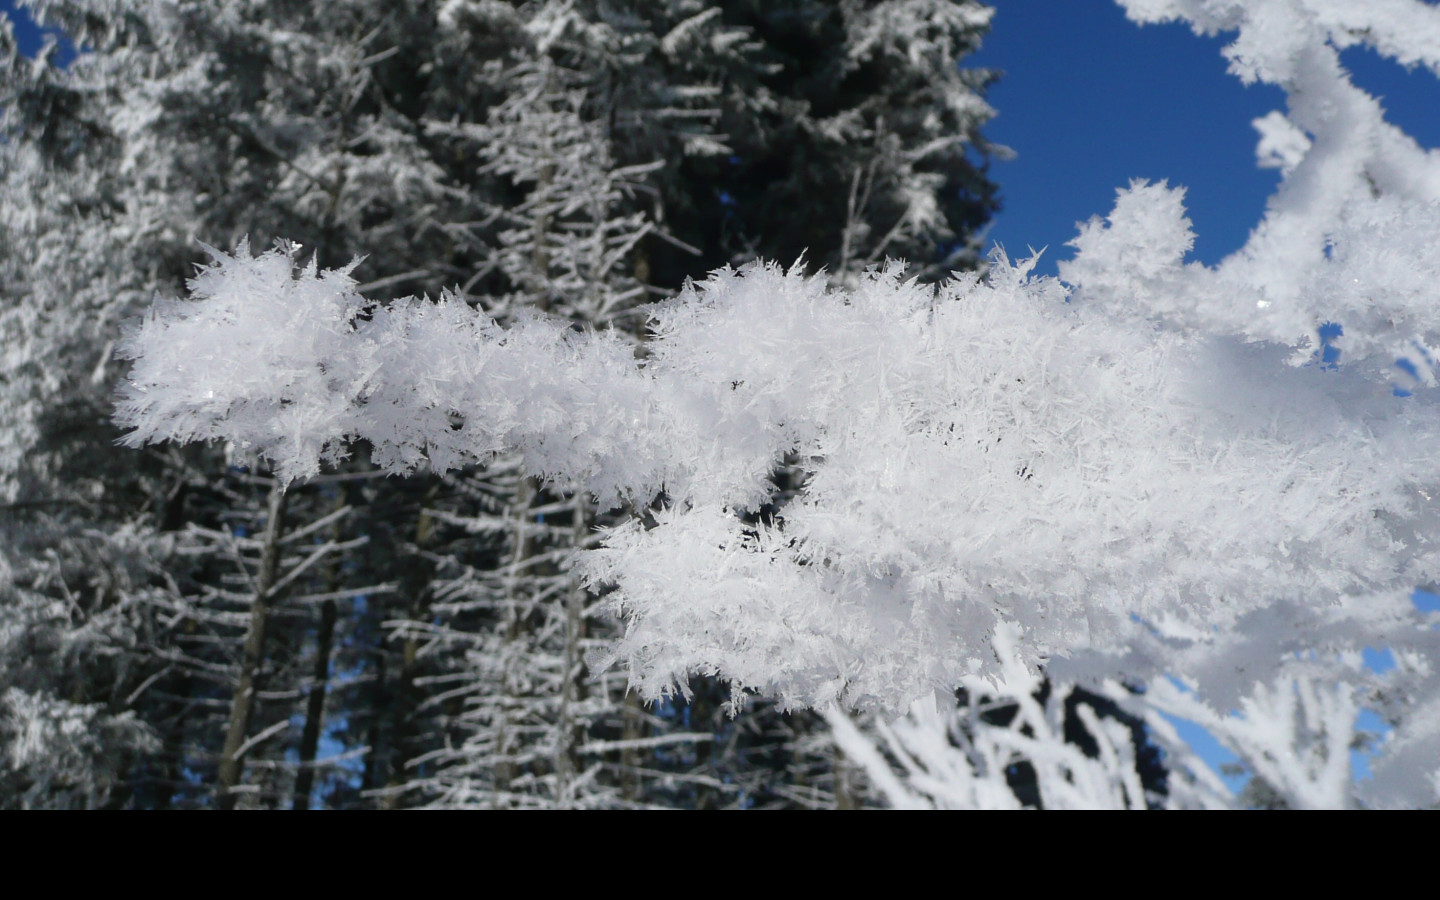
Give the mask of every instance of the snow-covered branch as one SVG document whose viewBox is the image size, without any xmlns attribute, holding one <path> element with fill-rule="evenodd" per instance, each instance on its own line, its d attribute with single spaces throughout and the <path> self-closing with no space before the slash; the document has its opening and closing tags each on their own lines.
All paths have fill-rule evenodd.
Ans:
<svg viewBox="0 0 1440 900">
<path fill-rule="evenodd" d="M 766 265 L 719 272 L 653 311 L 648 358 L 636 360 L 630 342 L 538 316 L 505 330 L 455 300 L 368 305 L 343 273 L 298 268 L 285 250 L 252 257 L 243 249 L 208 268 L 193 283 L 194 300 L 163 305 L 130 336 L 122 352 L 136 359 L 119 413 L 132 443 L 168 439 L 234 440 L 271 458 L 285 479 L 310 475 L 349 440 L 368 440 L 380 465 L 402 473 L 425 461 L 442 470 L 513 447 L 532 471 L 642 506 L 664 494 L 649 520 L 618 527 L 585 563 L 591 579 L 619 585 L 613 600 L 631 622 L 620 651 L 648 696 L 668 692 L 691 671 L 712 671 L 800 706 L 843 700 L 890 707 L 993 667 L 988 638 L 1001 621 L 1017 627 L 1026 662 L 1133 648 L 1137 622 L 1178 635 L 1226 626 L 1279 600 L 1322 604 L 1435 578 L 1436 558 L 1428 542 L 1400 540 L 1430 526 L 1419 489 L 1431 478 L 1426 446 L 1440 431 L 1432 406 L 1400 399 L 1355 373 L 1285 365 L 1281 351 L 1155 329 L 1106 314 L 1098 304 L 1067 304 L 1064 287 L 997 256 L 991 274 L 931 288 L 904 281 L 898 265 L 873 274 L 854 291 L 827 290 L 822 281 Z M 750 516 L 775 499 L 769 475 L 791 453 L 807 476 L 803 491 L 771 517 Z"/>
<path fill-rule="evenodd" d="M 1379 103 L 1348 81 L 1336 48 L 1363 40 L 1403 61 L 1436 65 L 1434 7 L 1397 1 L 1368 7 L 1318 1 L 1121 0 L 1135 19 L 1184 18 L 1200 31 L 1238 30 L 1227 54 L 1237 75 L 1284 86 L 1291 110 L 1260 119 L 1262 158 L 1282 168 L 1285 180 L 1247 246 L 1214 269 L 1183 261 L 1193 241 L 1180 190 L 1140 181 L 1121 191 L 1113 213 L 1084 226 L 1058 281 L 996 254 L 988 273 L 924 287 L 891 263 L 835 290 L 820 277 L 761 263 L 718 271 L 651 310 L 643 359 L 631 341 L 538 314 L 502 328 L 455 297 L 371 304 L 345 272 L 301 265 L 295 248 L 222 254 L 193 281 L 191 301 L 162 301 L 128 337 L 120 353 L 135 360 L 118 412 L 130 443 L 224 439 L 267 456 L 285 481 L 313 475 L 359 440 L 388 471 L 445 470 L 514 450 L 530 472 L 645 512 L 612 530 L 577 564 L 628 625 L 613 654 L 647 698 L 683 692 L 690 673 L 716 674 L 788 706 L 905 708 L 936 690 L 1009 684 L 1026 730 L 966 732 L 970 757 L 993 767 L 1027 753 L 1055 805 L 1143 805 L 1122 735 L 1083 715 L 1098 756 L 1065 756 L 1053 711 L 1030 697 L 1036 670 L 1072 681 L 1150 683 L 1135 708 L 1189 716 L 1212 729 L 1293 805 L 1343 805 L 1352 799 L 1347 752 L 1361 705 L 1382 705 L 1396 728 L 1377 767 L 1374 802 L 1422 802 L 1436 765 L 1433 626 L 1409 604 L 1409 591 L 1440 576 L 1433 453 L 1440 427 L 1435 391 L 1404 397 L 1392 388 L 1398 357 L 1427 384 L 1440 340 L 1440 159 L 1385 121 Z M 907 801 L 951 790 L 915 780 L 949 765 L 944 749 L 892 728 L 890 747 L 915 776 L 891 792 Z M 1364 646 L 1389 646 L 1404 663 L 1383 679 L 1354 664 Z M 1341 365 L 1320 366 L 1318 330 L 1329 323 L 1343 328 Z M 1225 799 L 1214 779 L 1195 773 L 1190 796 L 1201 805 Z M 799 489 L 781 494 L 771 477 L 782 464 L 799 472 Z"/>
</svg>

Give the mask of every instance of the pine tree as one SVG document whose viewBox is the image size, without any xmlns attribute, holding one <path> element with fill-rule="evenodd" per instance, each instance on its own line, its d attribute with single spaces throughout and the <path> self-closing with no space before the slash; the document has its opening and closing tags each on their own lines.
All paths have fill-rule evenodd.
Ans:
<svg viewBox="0 0 1440 900">
<path fill-rule="evenodd" d="M 106 365 L 118 321 L 157 291 L 170 292 L 182 284 L 199 235 L 226 243 L 247 232 L 265 241 L 282 230 L 310 243 L 318 257 L 330 262 L 381 249 L 422 253 L 431 268 L 449 257 L 455 241 L 435 220 L 472 218 L 457 211 L 467 198 L 421 148 L 416 124 L 397 113 L 374 72 L 400 48 L 372 49 L 386 22 L 413 25 L 414 15 L 385 4 L 332 4 L 322 11 L 279 4 L 147 8 L 117 19 L 102 3 L 36 3 L 33 8 L 90 49 L 65 71 L 21 59 L 9 45 L 4 82 L 8 135 L 3 166 L 7 198 L 0 263 L 6 275 L 5 327 L 15 350 L 7 360 L 5 401 L 18 408 L 6 473 L 10 494 L 21 506 L 102 502 L 103 516 L 69 518 L 100 540 L 115 526 L 191 534 L 193 524 L 215 536 L 171 570 L 171 581 L 180 591 L 213 591 L 216 565 L 203 559 L 235 548 L 229 529 L 259 511 L 248 493 L 222 487 L 227 466 L 217 453 L 152 458 L 147 469 L 113 465 L 105 449 L 116 435 L 102 424 L 105 396 L 113 387 L 114 371 Z M 223 702 L 202 685 L 205 667 L 226 664 L 184 646 L 196 622 L 178 609 L 190 602 L 177 596 L 163 601 L 158 614 L 189 626 L 160 635 L 161 645 L 136 648 L 137 659 L 156 668 L 155 708 L 143 712 L 170 741 L 160 755 L 173 788 L 187 758 L 214 759 L 222 750 L 216 733 L 193 710 Z M 304 623 L 292 619 L 286 633 L 271 633 L 272 649 L 299 652 Z M 415 265 L 386 284 L 441 282 Z M 176 656 L 200 665 L 198 672 L 174 672 Z M 421 40 L 425 33 L 401 27 L 399 34 Z M 170 802 L 166 787 L 153 802 Z M 251 509 L 224 508 L 237 500 Z"/>
<path fill-rule="evenodd" d="M 858 192 L 841 217 L 824 210 L 803 237 L 838 272 L 893 251 L 941 258 L 964 243 L 969 224 L 937 170 L 960 165 L 962 143 L 982 151 L 984 73 L 962 74 L 953 64 L 983 31 L 985 13 L 973 3 L 767 6 L 682 0 L 612 3 L 339 0 L 322 4 L 230 3 L 139 6 L 118 17 L 101 0 L 37 0 L 26 5 L 87 49 L 69 68 L 31 63 L 5 44 L 0 222 L 0 327 L 8 341 L 0 397 L 15 424 L 0 452 L 0 478 L 13 502 L 68 509 L 55 526 L 103 546 L 132 531 L 167 548 L 143 594 L 148 624 L 128 641 L 134 712 L 160 741 L 124 802 L 210 804 L 239 677 L 264 674 L 260 708 L 228 744 L 247 749 L 248 804 L 282 805 L 434 802 L 462 772 L 488 771 L 493 682 L 534 685 L 514 707 L 539 727 L 527 791 L 548 803 L 690 803 L 693 795 L 663 792 L 662 783 L 723 785 L 724 804 L 786 795 L 767 786 L 772 774 L 741 774 L 751 757 L 792 757 L 748 735 L 791 733 L 790 724 L 731 726 L 721 696 L 707 688 L 688 733 L 676 717 L 641 709 L 614 673 L 591 673 L 582 662 L 610 638 L 592 597 L 578 590 L 564 563 L 570 547 L 588 542 L 604 511 L 560 485 L 516 478 L 510 462 L 405 484 L 365 478 L 371 447 L 287 501 L 286 534 L 336 527 L 335 544 L 371 541 L 361 555 L 317 562 L 269 611 L 259 660 L 244 663 L 238 578 L 268 519 L 264 469 L 247 468 L 248 448 L 194 448 L 117 458 L 103 412 L 119 373 L 111 361 L 118 325 L 157 294 L 179 294 L 205 242 L 222 247 L 293 239 L 294 259 L 340 267 L 356 257 L 371 300 L 450 289 L 508 322 L 538 311 L 639 335 L 642 302 L 672 294 L 684 277 L 753 253 L 799 253 L 783 235 L 754 228 L 774 206 L 822 184 L 829 197 Z M 967 204 L 993 207 L 993 187 L 966 161 Z M 825 72 L 846 81 L 838 93 L 821 77 L 799 76 L 823 50 Z M 316 769 L 321 740 L 356 767 Z M 916 97 L 912 120 L 879 122 L 878 110 L 902 107 Z M 801 752 L 808 783 L 829 751 Z M 851 255 L 841 260 L 838 221 L 846 221 Z M 929 72 L 909 95 L 891 89 Z M 336 502 L 353 509 L 328 526 Z M 926 120 L 950 130 L 939 144 Z"/>
<path fill-rule="evenodd" d="M 678 27 L 663 44 L 675 63 L 703 74 L 716 90 L 714 128 L 727 153 L 684 153 L 666 173 L 667 221 L 676 236 L 703 251 L 698 261 L 657 246 L 654 265 L 661 284 L 676 284 L 688 273 L 763 257 L 791 262 L 803 257 L 809 265 L 848 277 L 889 257 L 909 260 L 927 278 L 980 264 L 979 230 L 999 205 L 982 161 L 1005 150 L 991 145 L 980 131 L 994 114 L 982 97 L 996 73 L 961 65 L 987 32 L 992 10 L 970 0 L 846 0 L 837 4 L 815 0 L 726 0 L 716 4 L 690 4 L 718 33 Z M 728 53 L 706 52 L 707 43 L 725 45 Z"/>
</svg>

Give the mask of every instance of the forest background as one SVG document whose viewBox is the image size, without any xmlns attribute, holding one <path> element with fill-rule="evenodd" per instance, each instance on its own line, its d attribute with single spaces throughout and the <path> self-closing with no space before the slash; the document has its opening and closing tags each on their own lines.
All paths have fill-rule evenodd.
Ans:
<svg viewBox="0 0 1440 900">
<path fill-rule="evenodd" d="M 720 684 L 698 679 L 690 701 L 646 708 L 617 672 L 592 671 L 585 660 L 613 629 L 568 571 L 568 548 L 591 541 L 599 511 L 524 477 L 512 459 L 440 478 L 377 479 L 364 457 L 285 493 L 233 447 L 116 454 L 106 411 L 120 370 L 111 357 L 120 322 L 157 295 L 177 295 L 208 244 L 298 239 L 324 266 L 383 256 L 355 271 L 377 299 L 455 288 L 505 322 L 537 310 L 636 334 L 635 307 L 673 294 L 686 276 L 763 255 L 808 260 L 846 274 L 895 254 L 946 266 L 975 266 L 978 230 L 996 204 L 983 170 L 986 73 L 957 66 L 984 33 L 989 12 L 976 4 L 913 4 L 899 18 L 874 4 L 770 3 L 80 3 L 28 4 L 65 37 L 27 60 L 6 28 L 7 196 L 7 545 L 11 647 L 7 676 L 8 805 L 239 806 L 849 806 L 866 800 L 836 776 L 835 752 L 819 718 L 760 705 L 732 720 Z"/>
</svg>

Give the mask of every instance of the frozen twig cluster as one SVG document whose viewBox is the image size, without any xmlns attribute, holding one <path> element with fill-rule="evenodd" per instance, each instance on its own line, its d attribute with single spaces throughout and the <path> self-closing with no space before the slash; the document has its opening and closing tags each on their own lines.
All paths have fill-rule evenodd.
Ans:
<svg viewBox="0 0 1440 900">
<path fill-rule="evenodd" d="M 689 673 L 713 673 L 791 706 L 904 708 L 937 689 L 1002 685 L 1018 705 L 1017 728 L 964 728 L 922 713 L 885 733 L 910 782 L 885 788 L 903 801 L 992 805 L 1009 801 L 965 780 L 1022 755 L 1034 765 L 1046 805 L 1145 805 L 1124 758 L 1130 744 L 1102 721 L 1086 721 L 1098 755 L 1076 757 L 1055 737 L 1055 710 L 1030 697 L 1036 670 L 1069 682 L 1149 684 L 1126 701 L 1135 711 L 1185 716 L 1208 727 L 1292 806 L 1343 806 L 1356 800 L 1348 755 L 1359 709 L 1375 709 L 1390 725 L 1359 799 L 1376 804 L 1433 803 L 1439 760 L 1436 623 L 1411 605 L 1410 591 L 1439 577 L 1433 453 L 1440 417 L 1433 390 L 1397 396 L 1398 358 L 1427 386 L 1440 335 L 1440 160 L 1386 121 L 1379 103 L 1349 81 L 1337 49 L 1361 41 L 1401 61 L 1440 68 L 1440 10 L 1418 2 L 1383 3 L 1121 0 L 1138 21 L 1184 18 L 1198 30 L 1239 32 L 1226 52 L 1237 75 L 1285 87 L 1291 109 L 1259 120 L 1262 159 L 1281 167 L 1285 180 L 1246 247 L 1213 269 L 1183 260 L 1193 240 L 1178 188 L 1132 183 L 1107 219 L 1085 224 L 1057 281 L 996 254 L 988 274 L 922 287 L 888 264 L 845 289 L 767 264 L 722 270 L 651 310 L 647 355 L 637 360 L 632 341 L 537 316 L 503 329 L 456 298 L 368 304 L 345 273 L 302 265 L 293 248 L 222 254 L 192 282 L 192 300 L 162 302 L 129 337 L 122 353 L 136 360 L 118 412 L 132 442 L 224 439 L 263 453 L 286 479 L 307 477 L 361 439 L 388 470 L 445 469 L 513 449 L 531 472 L 641 511 L 578 563 L 628 625 L 613 654 L 647 698 L 684 690 Z M 769 477 L 787 460 L 798 460 L 802 489 L 782 504 Z M 1342 326 L 1340 366 L 1318 366 L 1319 328 Z M 1380 674 L 1359 663 L 1363 647 L 1390 647 L 1398 665 Z M 1192 770 L 1194 803 L 1224 802 L 1223 786 Z M 835 714 L 839 734 L 875 773 L 882 767 Z"/>
</svg>

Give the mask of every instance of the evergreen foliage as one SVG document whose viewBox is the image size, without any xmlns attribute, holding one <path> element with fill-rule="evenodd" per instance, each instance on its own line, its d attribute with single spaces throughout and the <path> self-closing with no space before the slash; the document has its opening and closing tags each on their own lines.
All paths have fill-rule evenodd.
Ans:
<svg viewBox="0 0 1440 900">
<path fill-rule="evenodd" d="M 1262 162 L 1279 156 L 1285 179 L 1245 248 L 1212 268 L 1184 260 L 1194 241 L 1180 189 L 1137 181 L 1119 192 L 1113 212 L 1084 224 L 1058 280 L 995 252 L 990 271 L 923 285 L 893 262 L 837 281 L 764 261 L 718 271 L 647 311 L 648 344 L 549 315 L 498 323 L 454 296 L 371 305 L 344 272 L 299 268 L 291 252 L 217 254 L 184 301 L 161 302 L 129 335 L 122 354 L 135 360 L 117 411 L 130 444 L 214 439 L 246 444 L 273 461 L 281 480 L 309 477 L 358 440 L 391 472 L 451 467 L 514 452 L 532 477 L 585 489 L 603 505 L 633 512 L 570 562 L 626 626 L 609 653 L 645 698 L 689 696 L 692 674 L 718 675 L 730 684 L 732 711 L 754 691 L 785 707 L 822 709 L 841 747 L 897 806 L 1013 806 L 1027 803 L 1026 763 L 1044 807 L 1222 806 L 1249 801 L 1294 808 L 1433 805 L 1440 787 L 1436 616 L 1417 608 L 1410 594 L 1439 577 L 1432 454 L 1440 429 L 1434 382 L 1440 158 L 1385 121 L 1381 105 L 1348 79 L 1338 49 L 1356 43 L 1440 72 L 1440 20 L 1433 5 L 1403 0 L 1361 8 L 1336 0 L 1121 0 L 1131 17 L 1238 33 L 1225 51 L 1237 76 L 1277 84 L 1291 96 L 1290 112 L 1260 120 Z M 1237 755 L 1253 779 L 1239 798 L 1183 744 L 1166 715 L 1198 722 Z M 910 712 L 876 744 L 856 731 L 844 708 Z M 1146 788 L 1137 718 L 1167 753 L 1165 792 Z M 1004 696 L 1013 717 L 949 707 L 948 691 Z M 1349 751 L 1373 739 L 1372 779 L 1355 780 Z M 1128 715 L 1104 720 L 1096 702 L 1071 702 L 1083 682 Z M 1340 328 L 1340 360 L 1322 357 L 1322 334 Z M 1364 665 L 1364 648 L 1386 648 L 1393 666 Z M 1385 721 L 1385 733 L 1366 736 L 1363 710 Z M 1066 741 L 1072 715 L 1089 740 Z"/>
<path fill-rule="evenodd" d="M 989 22 L 984 8 L 965 3 L 499 2 L 492 0 L 167 3 L 144 0 L 32 0 L 23 6 L 85 48 L 69 65 L 21 56 L 7 25 L 0 26 L 0 332 L 6 351 L 0 366 L 0 488 L 5 496 L 6 636 L 71 649 L 7 661 L 0 684 L 16 693 L 3 727 L 30 735 L 0 803 L 157 806 L 833 804 L 828 741 L 772 713 L 736 724 L 721 713 L 722 694 L 687 711 L 644 709 L 622 679 L 584 664 L 616 635 L 566 561 L 614 520 L 569 490 L 520 475 L 515 458 L 453 470 L 432 457 L 411 480 L 372 478 L 369 464 L 395 462 L 377 440 L 277 499 L 254 442 L 117 454 L 107 410 L 121 372 L 114 362 L 119 325 L 159 296 L 179 295 L 210 245 L 284 246 L 279 263 L 348 268 L 366 297 L 346 315 L 358 326 L 400 295 L 454 293 L 457 303 L 521 325 L 537 311 L 613 331 L 631 349 L 643 336 L 635 306 L 678 291 L 685 276 L 754 255 L 809 254 L 843 275 L 888 252 L 949 265 L 977 262 L 969 238 L 996 201 L 982 168 L 985 75 L 956 67 Z M 815 190 L 842 199 L 800 230 L 768 228 L 770 212 Z M 263 373 L 269 352 L 255 345 L 239 367 Z M 33 768 L 48 758 L 72 760 L 53 773 Z"/>
</svg>

